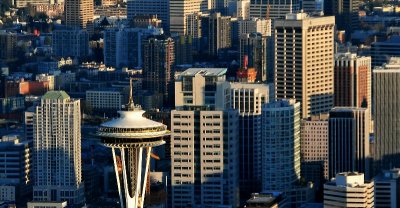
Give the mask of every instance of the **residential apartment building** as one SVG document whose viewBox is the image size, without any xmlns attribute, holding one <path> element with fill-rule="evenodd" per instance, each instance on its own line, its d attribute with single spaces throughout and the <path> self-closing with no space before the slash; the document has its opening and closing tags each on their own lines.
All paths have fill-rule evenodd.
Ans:
<svg viewBox="0 0 400 208">
<path fill-rule="evenodd" d="M 34 117 L 34 143 L 33 147 L 34 157 L 34 174 L 33 201 L 67 201 L 70 206 L 81 207 L 84 203 L 84 190 L 81 172 L 81 124 L 80 101 L 71 98 L 63 91 L 48 91 L 41 99 L 40 105 L 36 107 Z"/>
</svg>

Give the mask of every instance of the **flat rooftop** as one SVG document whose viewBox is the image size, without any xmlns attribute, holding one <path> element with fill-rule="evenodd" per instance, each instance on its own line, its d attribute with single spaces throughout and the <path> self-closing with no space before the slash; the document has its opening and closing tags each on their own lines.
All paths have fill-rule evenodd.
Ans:
<svg viewBox="0 0 400 208">
<path fill-rule="evenodd" d="M 195 76 L 196 74 L 200 74 L 203 76 L 221 76 L 226 74 L 227 68 L 190 68 L 179 74 L 182 76 Z"/>
</svg>

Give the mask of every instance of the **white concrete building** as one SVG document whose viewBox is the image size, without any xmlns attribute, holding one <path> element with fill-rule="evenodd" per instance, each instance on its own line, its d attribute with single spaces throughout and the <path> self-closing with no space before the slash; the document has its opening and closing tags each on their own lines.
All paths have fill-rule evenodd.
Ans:
<svg viewBox="0 0 400 208">
<path fill-rule="evenodd" d="M 215 93 L 217 89 L 217 82 L 225 81 L 226 68 L 190 68 L 180 74 L 180 76 L 175 82 L 175 105 L 176 109 L 180 109 L 184 106 L 207 106 L 211 109 L 215 109 L 217 97 Z"/>
<path fill-rule="evenodd" d="M 324 207 L 327 208 L 345 207 L 364 208 L 374 208 L 374 182 L 364 181 L 364 174 L 355 172 L 347 172 L 345 173 L 340 173 L 336 175 L 336 178 L 329 182 L 324 185 Z"/>
<path fill-rule="evenodd" d="M 82 181 L 81 156 L 81 124 L 80 101 L 71 98 L 63 91 L 48 91 L 41 99 L 40 105 L 36 107 L 34 118 L 34 177 L 35 179 L 33 191 L 33 200 L 38 201 L 66 201 L 72 205 L 82 205 L 84 202 L 84 189 Z"/>
<path fill-rule="evenodd" d="M 106 109 L 113 110 L 120 110 L 123 103 L 123 96 L 121 92 L 122 91 L 114 90 L 90 90 L 86 91 L 86 102 L 93 108 L 99 110 L 108 110 Z"/>
<path fill-rule="evenodd" d="M 275 49 L 275 95 L 277 99 L 294 99 L 301 103 L 302 118 L 306 118 L 314 114 L 327 113 L 333 107 L 334 85 L 334 33 L 335 19 L 333 16 L 329 17 L 310 17 L 305 13 L 286 14 L 286 19 L 278 19 L 274 21 Z"/>
<path fill-rule="evenodd" d="M 300 103 L 296 102 L 292 99 L 290 100 L 281 100 L 264 104 L 262 110 L 262 191 L 279 191 L 283 192 L 294 188 L 300 178 Z"/>
<path fill-rule="evenodd" d="M 197 107 L 197 110 L 185 110 L 187 111 L 173 110 L 171 113 L 171 154 L 172 158 L 171 165 L 172 201 L 172 206 L 176 208 L 184 208 L 189 204 L 193 206 L 208 207 L 216 207 L 226 205 L 237 207 L 239 204 L 239 166 L 238 153 L 239 149 L 238 134 L 239 129 L 238 124 L 238 112 L 234 110 L 217 111 L 209 110 L 205 107 Z"/>
</svg>

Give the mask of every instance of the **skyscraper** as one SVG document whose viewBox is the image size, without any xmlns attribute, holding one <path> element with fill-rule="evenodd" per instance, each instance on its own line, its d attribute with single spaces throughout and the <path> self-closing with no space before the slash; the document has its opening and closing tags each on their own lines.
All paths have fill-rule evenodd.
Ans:
<svg viewBox="0 0 400 208">
<path fill-rule="evenodd" d="M 334 72 L 335 76 L 334 81 L 335 79 L 335 103 L 334 101 L 335 106 L 362 107 L 371 109 L 371 98 L 371 58 L 363 56 L 364 57 L 357 56 L 357 54 L 347 53 L 339 53 L 335 55 L 335 67 Z"/>
<path fill-rule="evenodd" d="M 254 68 L 257 73 L 256 76 L 256 81 L 267 81 L 267 70 L 268 66 L 267 65 L 268 55 L 272 58 L 270 53 L 268 54 L 267 50 L 268 46 L 267 45 L 267 36 L 263 36 L 262 34 L 258 33 L 252 33 L 248 34 L 242 34 L 240 38 L 240 67 L 244 69 L 244 60 L 247 55 L 248 66 L 245 67 Z"/>
<path fill-rule="evenodd" d="M 374 192 L 375 198 L 375 207 L 378 208 L 396 208 L 400 206 L 400 169 L 397 168 L 389 170 L 385 170 L 380 173 L 376 176 L 374 178 L 375 188 Z"/>
<path fill-rule="evenodd" d="M 370 168 L 371 158 L 369 146 L 370 118 L 369 110 L 364 108 L 346 107 L 334 107 L 329 114 L 329 142 L 328 144 L 329 152 L 328 156 L 329 160 L 329 178 L 335 177 L 336 174 L 343 172 L 361 172 L 365 173 L 366 179 L 370 179 L 371 175 Z"/>
<path fill-rule="evenodd" d="M 48 91 L 41 99 L 41 104 L 36 107 L 34 118 L 34 178 L 33 197 L 34 201 L 67 201 L 69 205 L 80 207 L 84 202 L 84 190 L 81 173 L 82 172 L 81 163 L 81 124 L 80 101 L 71 98 L 63 91 Z"/>
<path fill-rule="evenodd" d="M 89 32 L 93 30 L 93 26 L 94 6 L 94 1 L 90 0 L 65 0 L 65 24 L 68 26 L 79 29 L 85 29 L 89 31 Z"/>
<path fill-rule="evenodd" d="M 321 115 L 313 116 L 309 118 L 301 120 L 301 159 L 302 163 L 314 163 L 319 162 L 318 163 L 322 164 L 324 170 L 323 175 L 325 179 L 329 179 L 328 176 L 328 122 L 329 114 L 323 114 Z"/>
<path fill-rule="evenodd" d="M 349 38 L 352 32 L 359 27 L 360 21 L 359 23 L 359 18 L 358 13 L 361 2 L 360 0 L 326 0 L 328 1 L 324 1 L 324 7 L 323 5 L 325 15 L 334 16 L 336 17 L 337 29 L 340 30 L 345 30 L 347 38 Z"/>
<path fill-rule="evenodd" d="M 266 18 L 268 9 L 269 6 L 269 17 L 272 19 L 284 18 L 286 14 L 298 12 L 300 9 L 300 0 L 251 0 L 250 3 L 250 17 Z"/>
<path fill-rule="evenodd" d="M 186 207 L 187 205 L 205 207 L 217 207 L 221 205 L 228 205 L 237 207 L 239 202 L 238 163 L 238 112 L 235 110 L 213 110 L 204 106 L 185 110 L 172 110 L 171 115 L 171 153 L 172 157 L 171 166 L 172 200 L 172 207 Z"/>
<path fill-rule="evenodd" d="M 202 6 L 202 2 L 206 2 L 207 1 L 199 0 L 170 0 L 169 3 L 170 28 L 170 33 L 177 33 L 180 35 L 185 35 L 187 30 L 187 25 L 186 21 L 187 15 L 202 11 L 201 6 Z"/>
<path fill-rule="evenodd" d="M 171 163 L 172 203 L 172 207 L 183 207 L 190 206 L 209 207 L 230 206 L 237 207 L 239 202 L 239 142 L 238 111 L 230 109 L 229 105 L 216 107 L 217 98 L 224 99 L 217 97 L 216 93 L 217 87 L 220 81 L 225 81 L 225 77 L 226 69 L 218 68 L 192 68 L 183 72 L 175 83 L 176 97 L 176 110 L 171 111 L 171 152 L 172 158 Z"/>
<path fill-rule="evenodd" d="M 333 107 L 334 85 L 334 28 L 335 24 L 334 17 L 309 17 L 304 13 L 299 13 L 295 14 L 287 14 L 285 19 L 275 19 L 275 95 L 277 99 L 287 99 L 292 98 L 301 103 L 302 118 L 306 118 L 314 114 L 326 113 Z"/>
<path fill-rule="evenodd" d="M 374 158 L 375 164 L 375 173 L 378 174 L 383 170 L 387 170 L 396 167 L 400 167 L 400 143 L 398 137 L 398 131 L 400 128 L 400 124 L 398 121 L 398 113 L 400 110 L 399 103 L 400 105 L 400 96 L 398 96 L 400 92 L 400 58 L 391 58 L 388 63 L 383 65 L 382 67 L 378 67 L 373 70 L 374 76 L 373 85 L 374 93 L 375 93 L 373 102 L 374 108 L 374 118 L 375 126 L 374 124 L 375 142 Z"/>
<path fill-rule="evenodd" d="M 261 118 L 263 104 L 270 102 L 271 96 L 273 99 L 273 90 L 271 85 L 263 84 L 241 83 L 224 82 L 217 85 L 217 107 L 224 106 L 228 108 L 237 109 L 239 112 L 239 122 L 238 126 L 239 130 L 239 172 L 240 194 L 241 199 L 248 199 L 251 193 L 261 192 L 261 180 L 262 158 L 262 116 Z"/>
<path fill-rule="evenodd" d="M 206 52 L 209 56 L 216 57 L 221 54 L 222 51 L 227 49 L 231 47 L 231 18 L 228 16 L 221 16 L 221 13 L 213 13 L 207 16 L 203 16 L 201 22 L 202 28 L 202 38 L 207 41 L 203 44 L 207 44 Z"/>
<path fill-rule="evenodd" d="M 165 105 L 168 101 L 169 91 L 170 82 L 172 79 L 172 71 L 175 60 L 174 42 L 172 38 L 168 38 L 164 36 L 160 35 L 161 36 L 150 36 L 144 41 L 143 46 L 143 89 L 155 94 L 159 93 L 163 95 Z"/>
<path fill-rule="evenodd" d="M 281 100 L 264 104 L 262 110 L 262 191 L 277 191 L 284 192 L 294 188 L 300 178 L 300 103 L 296 103 L 294 99 L 289 100 Z"/>
<path fill-rule="evenodd" d="M 161 31 L 155 28 L 115 28 L 104 30 L 104 61 L 105 65 L 118 68 L 127 67 L 129 68 L 142 67 L 142 57 L 143 53 L 142 50 L 143 44 L 147 37 L 153 35 L 161 35 Z"/>
</svg>

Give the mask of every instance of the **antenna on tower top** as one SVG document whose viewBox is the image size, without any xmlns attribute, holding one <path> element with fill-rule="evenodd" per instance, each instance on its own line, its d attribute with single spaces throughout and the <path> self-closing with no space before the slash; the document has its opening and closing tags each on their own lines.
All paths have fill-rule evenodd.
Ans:
<svg viewBox="0 0 400 208">
<path fill-rule="evenodd" d="M 134 110 L 133 94 L 133 88 L 132 79 L 130 76 L 130 85 L 129 100 L 127 105 L 127 109 L 130 110 Z"/>
</svg>

